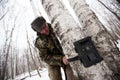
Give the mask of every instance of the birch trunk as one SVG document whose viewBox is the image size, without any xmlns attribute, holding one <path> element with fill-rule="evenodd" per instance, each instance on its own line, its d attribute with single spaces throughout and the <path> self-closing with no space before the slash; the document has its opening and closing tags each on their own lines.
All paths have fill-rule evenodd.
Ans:
<svg viewBox="0 0 120 80">
<path fill-rule="evenodd" d="M 92 36 L 92 40 L 93 40 L 100 54 L 104 58 L 104 62 L 106 63 L 102 63 L 99 65 L 93 66 L 87 69 L 86 68 L 87 74 L 85 74 L 87 78 L 87 79 L 84 80 L 117 80 L 115 79 L 119 77 L 114 75 L 119 75 L 120 73 L 120 53 L 117 47 L 114 43 L 111 38 L 111 35 L 108 33 L 107 32 L 103 25 L 100 22 L 94 13 L 90 10 L 88 5 L 86 4 L 85 0 L 69 0 L 71 4 L 71 5 L 76 13 L 76 15 L 77 15 L 82 26 L 83 26 L 82 30 L 83 30 L 86 36 Z M 110 73 L 111 72 L 113 73 Z"/>
<path fill-rule="evenodd" d="M 82 38 L 83 38 L 84 35 L 81 30 L 80 26 L 78 26 L 78 25 L 74 20 L 72 16 L 71 16 L 67 10 L 59 0 L 41 0 L 41 2 L 43 5 L 43 6 L 45 9 L 51 21 L 52 26 L 55 32 L 58 37 L 58 38 L 60 41 L 63 48 L 64 53 L 67 55 L 71 57 L 72 53 L 75 53 L 74 46 L 73 47 L 73 42 Z M 80 70 L 79 71 L 83 69 L 83 67 L 78 60 L 77 62 L 76 60 L 76 63 L 71 63 L 71 66 L 76 70 Z M 80 66 L 79 69 L 78 68 L 77 66 Z M 78 72 L 79 77 L 80 75 Z M 79 65 L 76 64 L 80 63 L 79 64 Z"/>
<path fill-rule="evenodd" d="M 48 1 L 44 0 L 43 2 L 42 0 L 42 3 L 51 20 L 53 27 L 56 33 L 60 39 L 62 43 L 61 43 L 63 47 L 65 53 L 70 55 L 70 53 L 74 52 L 74 48 L 73 43 L 74 41 L 79 39 L 84 36 L 82 32 L 81 34 L 82 31 L 79 28 L 75 23 L 73 19 L 69 14 L 67 11 L 59 1 L 53 0 Z M 78 65 L 77 61 L 73 66 L 74 66 L 73 68 L 75 69 L 79 76 L 82 74 L 84 74 L 81 76 L 83 76 L 85 80 L 89 79 L 90 80 L 94 80 L 99 78 L 99 76 L 101 80 L 106 80 L 106 78 L 104 78 L 107 77 L 107 79 L 110 78 L 111 74 L 112 74 L 108 68 L 107 67 L 105 63 L 103 61 L 102 63 L 97 65 L 97 66 L 92 67 L 88 69 L 85 69 L 82 65 Z M 106 76 L 105 77 L 106 74 L 109 76 Z M 93 71 L 91 70 L 96 69 Z M 77 64 L 77 66 L 74 65 Z M 103 39 L 102 37 L 101 39 Z"/>
<path fill-rule="evenodd" d="M 73 52 L 75 51 L 73 51 L 74 45 L 73 47 L 73 42 L 83 37 L 83 34 L 80 28 L 74 20 L 72 16 L 68 13 L 67 9 L 63 6 L 61 2 L 57 0 L 41 0 L 43 5 L 43 6 L 48 14 L 49 17 L 51 21 L 52 26 L 56 34 L 60 40 L 64 50 L 65 54 L 69 55 Z"/>
<path fill-rule="evenodd" d="M 90 7 L 95 13 L 97 17 L 98 15 L 98 17 L 101 22 L 107 29 L 111 34 L 114 40 L 120 39 L 120 4 L 119 6 L 115 0 L 107 0 L 109 1 L 105 0 L 91 0 L 93 1 L 89 0 L 86 0 L 90 6 Z"/>
</svg>

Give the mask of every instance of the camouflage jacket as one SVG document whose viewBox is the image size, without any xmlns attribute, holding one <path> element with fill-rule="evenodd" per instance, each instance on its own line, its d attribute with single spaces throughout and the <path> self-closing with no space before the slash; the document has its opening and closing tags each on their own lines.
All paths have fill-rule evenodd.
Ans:
<svg viewBox="0 0 120 80">
<path fill-rule="evenodd" d="M 54 65 L 63 66 L 63 64 L 62 59 L 64 55 L 63 52 L 62 48 L 57 38 L 53 32 L 53 31 L 50 25 L 49 24 L 50 31 L 50 35 L 49 36 L 43 35 L 39 35 L 36 39 L 35 45 L 39 50 L 39 54 L 42 60 L 48 64 L 49 65 Z"/>
</svg>

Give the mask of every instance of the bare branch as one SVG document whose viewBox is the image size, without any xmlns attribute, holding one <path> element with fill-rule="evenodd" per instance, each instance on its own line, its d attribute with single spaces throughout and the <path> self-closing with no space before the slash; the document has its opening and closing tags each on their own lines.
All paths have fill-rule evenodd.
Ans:
<svg viewBox="0 0 120 80">
<path fill-rule="evenodd" d="M 1 16 L 3 17 L 0 17 L 0 21 L 1 20 L 5 17 L 9 10 L 8 9 L 4 15 Z"/>
</svg>

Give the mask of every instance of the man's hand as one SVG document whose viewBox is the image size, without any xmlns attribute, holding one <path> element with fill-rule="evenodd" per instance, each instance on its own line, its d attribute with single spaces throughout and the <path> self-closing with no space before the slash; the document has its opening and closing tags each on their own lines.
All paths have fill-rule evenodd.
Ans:
<svg viewBox="0 0 120 80">
<path fill-rule="evenodd" d="M 67 65 L 68 63 L 68 61 L 65 55 L 63 58 L 64 59 L 62 59 L 64 64 Z"/>
</svg>

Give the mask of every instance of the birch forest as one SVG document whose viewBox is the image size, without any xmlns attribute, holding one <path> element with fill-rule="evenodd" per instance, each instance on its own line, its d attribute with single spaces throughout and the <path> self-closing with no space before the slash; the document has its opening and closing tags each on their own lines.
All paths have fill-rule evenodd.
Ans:
<svg viewBox="0 0 120 80">
<path fill-rule="evenodd" d="M 30 71 L 36 70 L 40 78 L 42 73 L 38 72 L 43 68 L 47 68 L 47 66 L 40 58 L 38 49 L 34 46 L 35 41 L 36 37 L 36 33 L 31 29 L 31 23 L 35 18 L 39 16 L 43 16 L 47 21 L 47 22 L 51 23 L 52 27 L 60 42 L 62 46 L 65 55 L 69 58 L 73 57 L 73 56 L 77 55 L 76 51 L 75 50 L 74 42 L 79 40 L 88 36 L 91 36 L 93 42 L 101 57 L 102 56 L 103 57 L 103 61 L 99 63 L 88 68 L 85 68 L 82 63 L 78 60 L 79 61 L 70 62 L 70 66 L 71 66 L 74 72 L 74 73 L 78 78 L 78 80 L 120 80 L 120 0 L 0 0 L 0 80 L 15 80 L 15 77 L 20 74 L 28 72 L 30 77 L 32 76 Z M 20 79 L 23 80 L 25 79 Z"/>
</svg>

